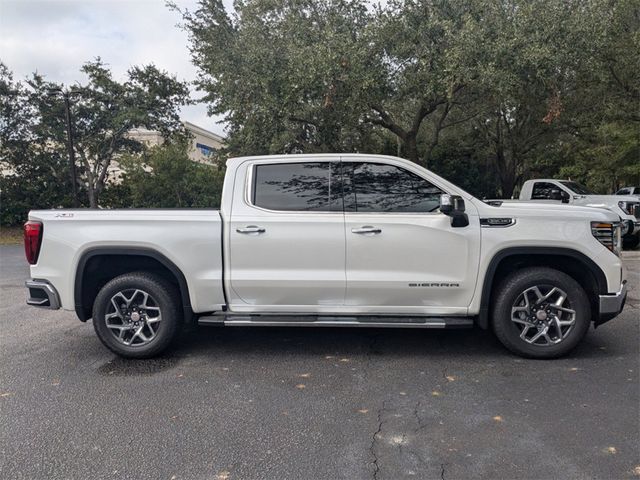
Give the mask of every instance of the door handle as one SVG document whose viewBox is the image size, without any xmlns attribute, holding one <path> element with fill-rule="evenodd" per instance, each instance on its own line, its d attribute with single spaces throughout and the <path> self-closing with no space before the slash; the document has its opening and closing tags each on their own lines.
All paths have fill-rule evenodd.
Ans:
<svg viewBox="0 0 640 480">
<path fill-rule="evenodd" d="M 371 226 L 362 226 L 364 227 L 357 228 L 353 228 L 351 231 L 356 234 L 379 234 L 383 231 L 379 228 L 378 228 Z"/>
<path fill-rule="evenodd" d="M 237 232 L 243 234 L 260 234 L 265 233 L 266 229 L 257 226 L 252 225 L 245 227 L 236 229 Z"/>
</svg>

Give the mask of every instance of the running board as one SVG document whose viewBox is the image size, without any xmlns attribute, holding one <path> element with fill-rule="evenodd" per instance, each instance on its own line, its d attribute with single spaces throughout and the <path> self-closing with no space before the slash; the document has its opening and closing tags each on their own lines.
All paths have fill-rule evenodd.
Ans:
<svg viewBox="0 0 640 480">
<path fill-rule="evenodd" d="M 437 317 L 415 316 L 340 316 L 324 315 L 318 316 L 312 315 L 308 316 L 275 314 L 269 315 L 222 314 L 198 317 L 198 324 L 205 326 L 272 326 L 291 327 L 295 326 L 306 327 L 365 327 L 388 328 L 471 328 L 475 322 L 469 317 Z"/>
</svg>

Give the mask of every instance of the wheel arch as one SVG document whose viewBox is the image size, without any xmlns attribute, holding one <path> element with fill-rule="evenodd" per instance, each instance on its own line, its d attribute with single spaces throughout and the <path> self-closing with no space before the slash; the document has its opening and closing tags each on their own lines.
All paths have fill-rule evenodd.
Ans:
<svg viewBox="0 0 640 480">
<path fill-rule="evenodd" d="M 606 275 L 595 262 L 581 252 L 572 249 L 557 247 L 511 247 L 499 251 L 493 256 L 487 268 L 482 287 L 480 309 L 477 320 L 477 325 L 484 329 L 488 329 L 491 310 L 492 296 L 495 288 L 501 278 L 518 268 L 524 268 L 534 266 L 546 266 L 566 273 L 576 280 L 587 292 L 591 305 L 592 321 L 598 318 L 599 308 L 598 295 L 607 294 L 608 290 Z"/>
<path fill-rule="evenodd" d="M 77 264 L 74 282 L 74 305 L 76 314 L 80 320 L 84 322 L 91 318 L 93 303 L 98 291 L 110 280 L 122 274 L 143 270 L 159 274 L 174 284 L 179 289 L 185 320 L 193 318 L 193 311 L 191 305 L 187 281 L 183 273 L 174 263 L 161 253 L 153 249 L 141 247 L 95 247 L 83 252 Z M 86 278 L 91 274 L 91 279 Z"/>
</svg>

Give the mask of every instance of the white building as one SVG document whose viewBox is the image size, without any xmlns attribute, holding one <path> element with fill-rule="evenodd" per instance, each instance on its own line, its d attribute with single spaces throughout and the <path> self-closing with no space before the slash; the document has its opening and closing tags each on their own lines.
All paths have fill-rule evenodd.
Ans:
<svg viewBox="0 0 640 480">
<path fill-rule="evenodd" d="M 224 142 L 224 138 L 216 134 L 184 120 L 183 124 L 191 136 L 191 146 L 189 150 L 189 158 L 196 162 L 208 164 L 212 164 L 215 151 L 221 148 Z M 148 146 L 156 146 L 162 144 L 163 140 L 162 136 L 159 132 L 140 128 L 129 130 L 130 137 Z M 108 167 L 108 181 L 118 183 L 121 179 L 122 170 L 117 160 L 113 160 Z M 0 175 L 5 176 L 14 175 L 15 171 L 7 164 L 0 163 Z"/>
<path fill-rule="evenodd" d="M 224 142 L 223 137 L 189 122 L 185 121 L 182 123 L 191 136 L 191 147 L 189 153 L 191 160 L 202 163 L 211 163 L 211 159 L 216 150 L 220 149 Z M 160 132 L 143 129 L 133 129 L 128 133 L 132 138 L 148 146 L 154 146 L 162 144 L 163 140 Z"/>
<path fill-rule="evenodd" d="M 183 125 L 190 135 L 191 146 L 188 153 L 191 160 L 199 163 L 212 164 L 214 152 L 223 146 L 224 138 L 203 128 L 189 122 L 183 120 Z M 132 138 L 140 142 L 149 147 L 157 146 L 163 144 L 163 138 L 160 132 L 141 128 L 130 129 L 128 135 Z M 113 183 L 120 183 L 123 171 L 117 160 L 113 160 L 108 167 L 107 181 Z"/>
</svg>

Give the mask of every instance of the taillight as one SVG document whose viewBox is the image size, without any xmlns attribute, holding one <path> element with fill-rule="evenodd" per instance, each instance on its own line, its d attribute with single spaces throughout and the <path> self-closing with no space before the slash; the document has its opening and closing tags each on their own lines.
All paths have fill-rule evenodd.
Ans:
<svg viewBox="0 0 640 480">
<path fill-rule="evenodd" d="M 42 222 L 32 221 L 27 221 L 24 225 L 24 238 L 25 254 L 29 264 L 36 264 L 40 249 L 43 230 Z"/>
</svg>

